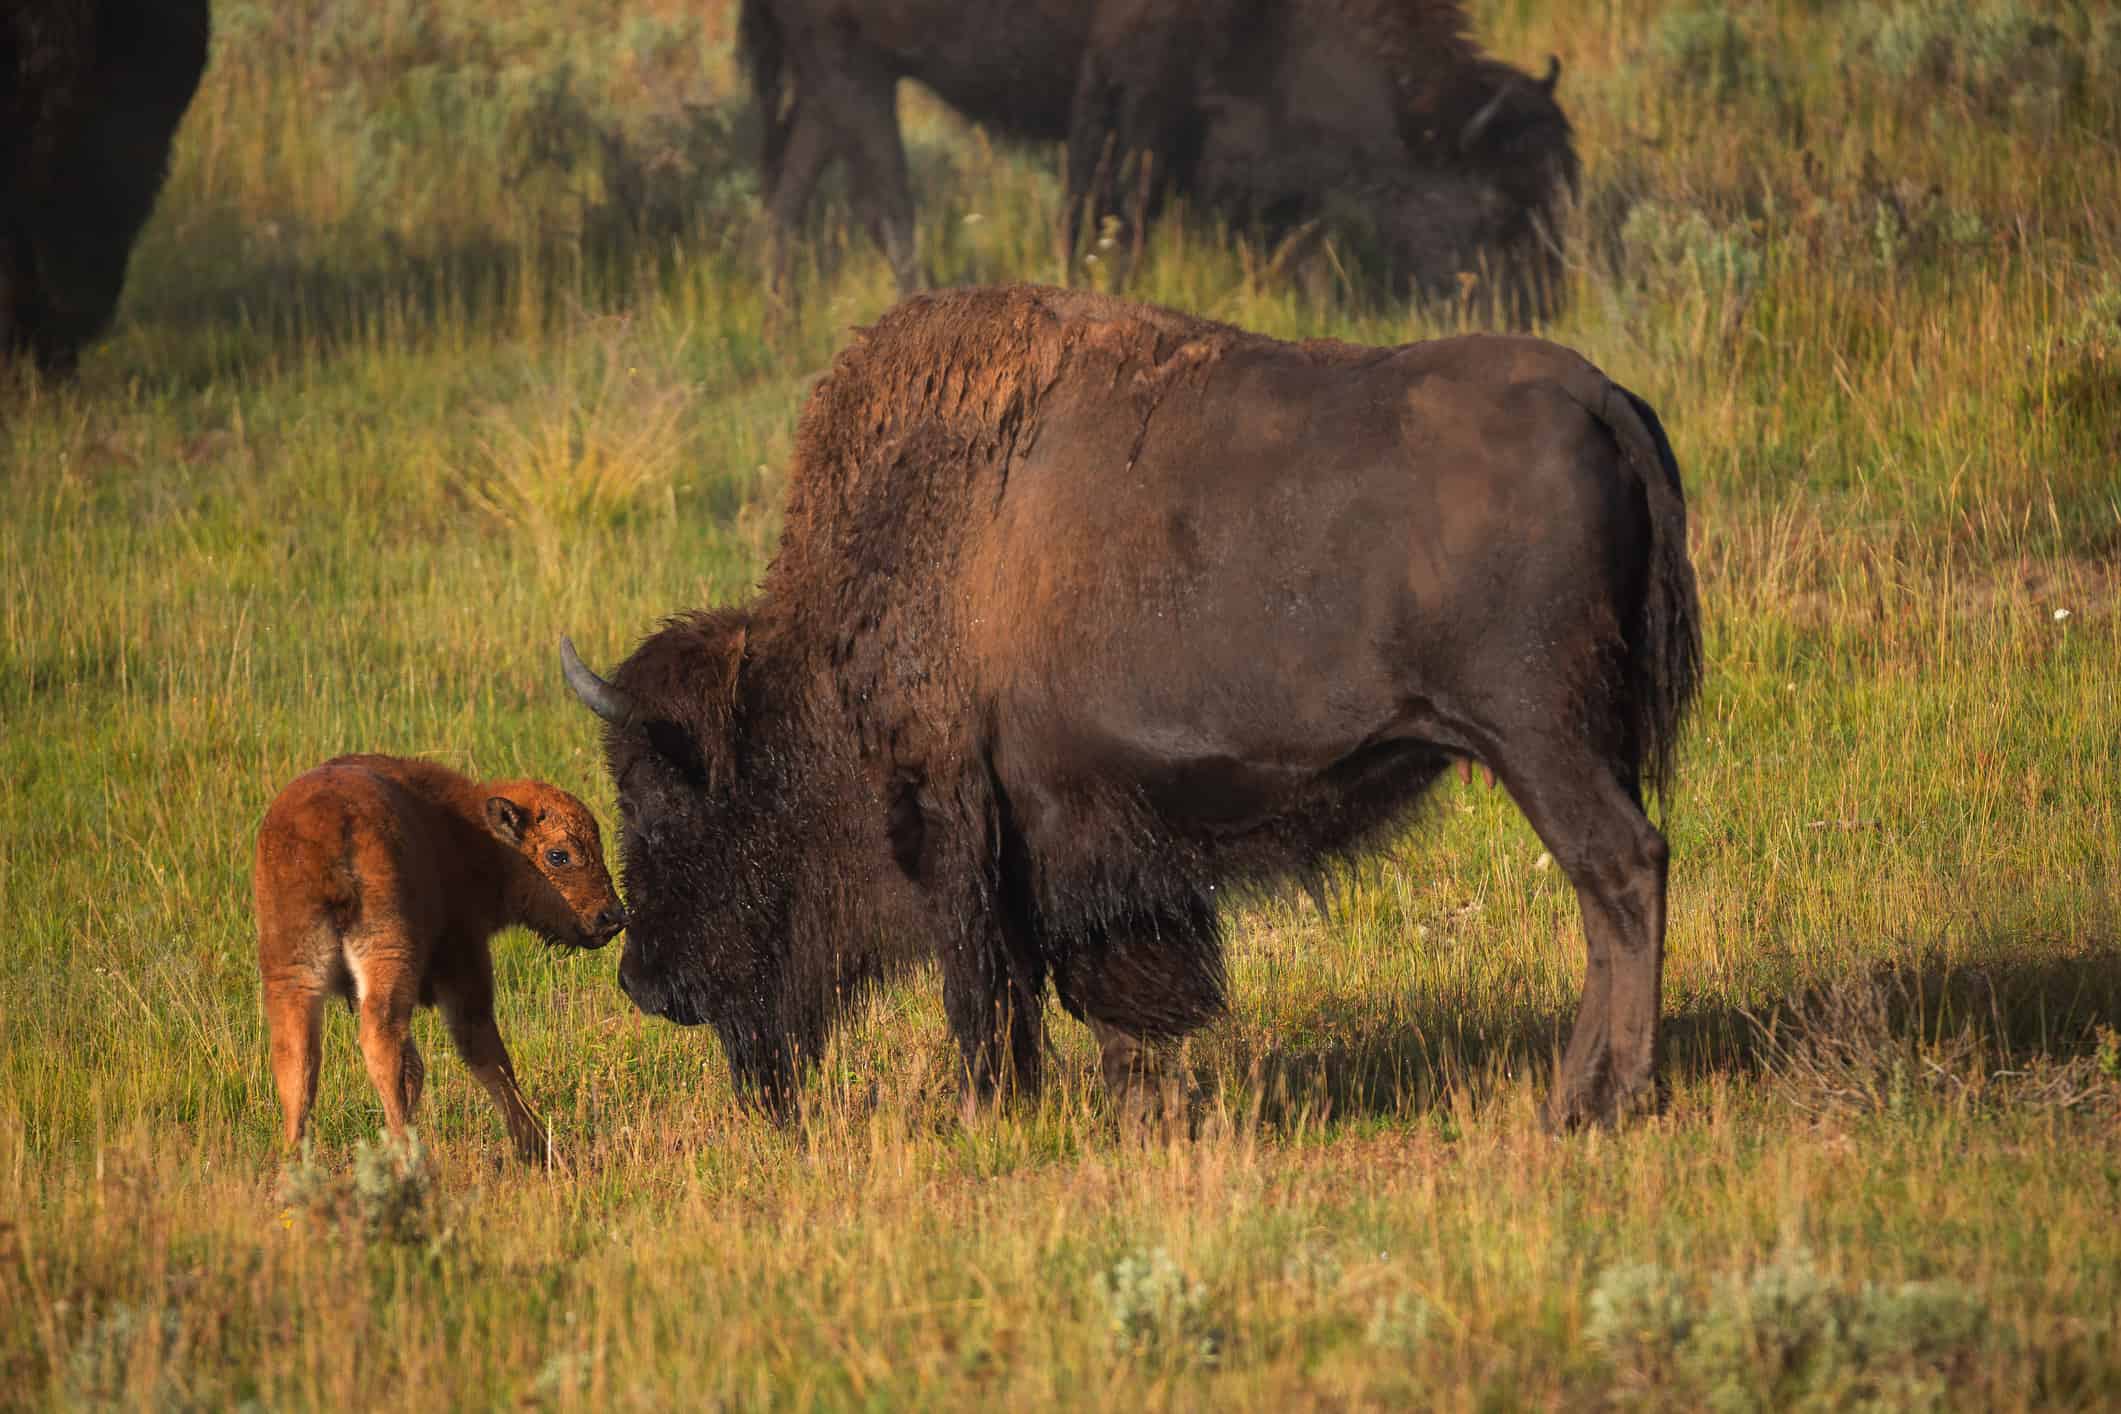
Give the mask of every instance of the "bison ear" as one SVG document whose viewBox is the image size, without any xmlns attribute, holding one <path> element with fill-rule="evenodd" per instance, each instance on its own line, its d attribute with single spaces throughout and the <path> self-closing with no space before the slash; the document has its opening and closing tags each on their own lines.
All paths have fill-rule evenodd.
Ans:
<svg viewBox="0 0 2121 1414">
<path fill-rule="evenodd" d="M 658 718 L 645 723 L 643 729 L 652 750 L 687 779 L 697 784 L 705 783 L 706 772 L 699 747 L 688 732 L 674 721 Z"/>
<path fill-rule="evenodd" d="M 485 816 L 490 829 L 498 837 L 512 844 L 520 844 L 531 822 L 528 812 L 519 804 L 503 796 L 492 796 L 485 801 Z"/>
</svg>

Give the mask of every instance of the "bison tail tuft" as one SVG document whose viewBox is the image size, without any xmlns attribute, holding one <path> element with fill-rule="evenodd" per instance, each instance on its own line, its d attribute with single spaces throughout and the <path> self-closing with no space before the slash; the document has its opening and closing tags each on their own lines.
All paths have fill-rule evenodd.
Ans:
<svg viewBox="0 0 2121 1414">
<path fill-rule="evenodd" d="M 1695 576 L 1687 550 L 1686 508 L 1679 467 L 1660 419 L 1648 402 L 1615 384 L 1607 398 L 1605 419 L 1642 479 L 1651 527 L 1651 557 L 1643 601 L 1628 637 L 1627 688 L 1632 734 L 1644 783 L 1666 800 L 1684 720 L 1698 693 L 1704 667 L 1700 610 Z"/>
</svg>

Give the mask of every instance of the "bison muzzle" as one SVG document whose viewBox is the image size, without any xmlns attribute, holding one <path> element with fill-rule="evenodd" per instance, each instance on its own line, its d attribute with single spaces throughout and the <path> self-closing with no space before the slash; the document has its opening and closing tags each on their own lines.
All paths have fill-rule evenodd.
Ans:
<svg viewBox="0 0 2121 1414">
<path fill-rule="evenodd" d="M 878 977 L 932 957 L 972 1094 L 1038 1084 L 1046 985 L 1102 1039 L 1109 1080 L 1125 1079 L 1142 1043 L 1181 1036 L 1218 1016 L 1226 1002 L 1221 905 L 1236 890 L 1300 878 L 1387 838 L 1452 761 L 1479 761 L 1506 787 L 1576 888 L 1589 949 L 1585 991 L 1546 1114 L 1559 1127 L 1656 1103 L 1667 846 L 1642 809 L 1645 788 L 1663 789 L 1702 662 L 1678 468 L 1653 410 L 1574 353 L 1532 338 L 1476 335 L 1392 348 L 1275 341 L 1204 320 L 1080 292 L 1018 287 L 920 296 L 895 308 L 840 355 L 801 415 L 782 542 L 753 601 L 670 620 L 604 681 L 562 643 L 565 678 L 603 722 L 632 921 L 620 977 L 643 1010 L 717 1028 L 741 1091 L 780 1109 L 849 1002 Z"/>
</svg>

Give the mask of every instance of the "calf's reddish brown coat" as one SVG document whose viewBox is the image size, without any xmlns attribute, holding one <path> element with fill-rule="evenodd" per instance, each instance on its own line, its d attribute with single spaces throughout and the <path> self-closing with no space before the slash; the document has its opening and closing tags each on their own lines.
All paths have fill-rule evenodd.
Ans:
<svg viewBox="0 0 2121 1414">
<path fill-rule="evenodd" d="M 253 873 L 261 965 L 273 1068 L 290 1145 L 300 1142 L 316 1095 L 323 1001 L 335 993 L 356 1010 L 363 1058 L 393 1134 L 401 1134 L 419 1104 L 425 1067 L 409 1033 L 414 1006 L 439 1005 L 456 1050 L 500 1108 L 519 1153 L 534 1159 L 545 1153 L 546 1131 L 521 1094 L 494 1016 L 490 936 L 509 925 L 522 925 L 556 946 L 599 948 L 624 927 L 624 914 L 602 858 L 598 825 L 579 799 L 550 785 L 524 780 L 478 783 L 434 762 L 377 755 L 339 756 L 297 778 L 274 800 L 260 827 Z"/>
</svg>

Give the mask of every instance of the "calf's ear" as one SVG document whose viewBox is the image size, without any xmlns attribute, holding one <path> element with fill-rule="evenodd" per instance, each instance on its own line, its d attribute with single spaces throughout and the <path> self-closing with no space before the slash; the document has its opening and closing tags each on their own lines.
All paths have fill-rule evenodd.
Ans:
<svg viewBox="0 0 2121 1414">
<path fill-rule="evenodd" d="M 485 801 L 485 815 L 490 828 L 495 835 L 511 843 L 520 843 L 531 822 L 529 814 L 521 805 L 503 796 L 492 796 Z"/>
</svg>

